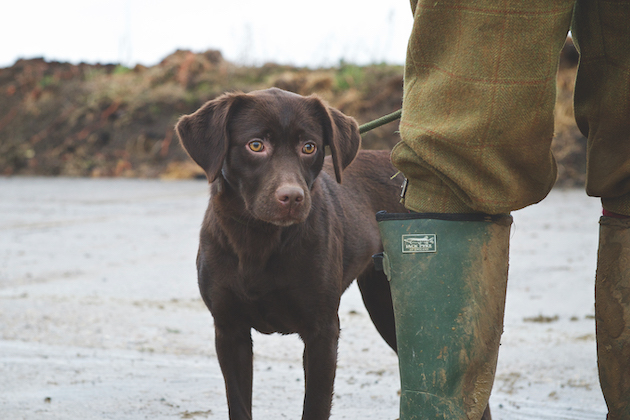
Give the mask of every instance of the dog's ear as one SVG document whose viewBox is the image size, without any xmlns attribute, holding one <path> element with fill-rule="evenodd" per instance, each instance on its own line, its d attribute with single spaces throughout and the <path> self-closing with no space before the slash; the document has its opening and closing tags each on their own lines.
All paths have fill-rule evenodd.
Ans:
<svg viewBox="0 0 630 420">
<path fill-rule="evenodd" d="M 175 129 L 182 145 L 191 158 L 205 171 L 209 182 L 213 182 L 219 174 L 228 150 L 229 139 L 227 129 L 228 120 L 232 106 L 240 94 L 225 94 L 215 99 L 207 102 L 202 107 L 192 114 L 181 117 L 176 125 Z"/>
<path fill-rule="evenodd" d="M 352 163 L 357 154 L 361 144 L 361 139 L 358 124 L 354 118 L 347 116 L 338 110 L 328 106 L 316 97 L 312 96 L 312 100 L 316 102 L 323 114 L 323 123 L 325 135 L 325 142 L 330 148 L 333 165 L 337 182 L 341 183 L 343 170 Z"/>
</svg>

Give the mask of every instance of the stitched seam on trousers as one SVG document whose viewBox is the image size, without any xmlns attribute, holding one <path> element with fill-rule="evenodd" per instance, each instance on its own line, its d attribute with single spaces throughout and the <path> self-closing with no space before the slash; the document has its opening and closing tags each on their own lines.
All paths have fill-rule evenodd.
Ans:
<svg viewBox="0 0 630 420">
<path fill-rule="evenodd" d="M 484 144 L 464 142 L 457 141 L 443 135 L 436 131 L 427 128 L 421 124 L 405 121 L 400 123 L 400 126 L 405 128 L 418 129 L 422 130 L 425 134 L 431 137 L 434 137 L 447 144 L 453 145 L 470 150 L 481 150 L 486 149 L 501 148 L 506 146 L 505 142 L 493 143 L 484 143 Z M 510 149 L 514 148 L 515 144 L 511 144 Z"/>
<path fill-rule="evenodd" d="M 492 85 L 506 85 L 531 86 L 542 85 L 548 83 L 556 78 L 556 74 L 555 73 L 551 76 L 544 78 L 529 81 L 521 80 L 516 80 L 512 81 L 507 79 L 495 80 L 467 77 L 461 76 L 435 65 L 416 64 L 416 67 L 418 67 L 435 70 L 448 76 L 454 79 L 469 82 Z"/>
<path fill-rule="evenodd" d="M 440 7 L 420 5 L 419 3 L 417 7 L 427 10 L 451 10 L 466 11 L 483 14 L 490 14 L 503 16 L 504 15 L 525 16 L 556 15 L 567 13 L 567 9 L 559 9 L 535 11 L 526 11 L 508 10 L 484 8 L 478 8 L 467 6 L 446 6 L 440 5 Z"/>
</svg>

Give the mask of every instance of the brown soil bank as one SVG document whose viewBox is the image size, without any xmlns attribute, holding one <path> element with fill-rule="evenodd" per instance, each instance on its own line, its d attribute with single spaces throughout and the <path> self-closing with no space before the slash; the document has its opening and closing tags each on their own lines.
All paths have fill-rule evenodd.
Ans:
<svg viewBox="0 0 630 420">
<path fill-rule="evenodd" d="M 402 67 L 387 65 L 358 66 L 342 63 L 336 68 L 315 70 L 270 64 L 259 67 L 241 67 L 225 61 L 218 50 L 197 54 L 188 51 L 177 51 L 152 68 L 137 66 L 131 69 L 118 65 L 96 65 L 47 62 L 42 59 L 19 60 L 12 67 L 0 69 L 0 174 L 88 176 L 169 177 L 190 177 L 199 173 L 178 144 L 172 128 L 180 115 L 192 112 L 205 102 L 226 91 L 240 90 L 247 91 L 275 86 L 302 94 L 316 93 L 334 106 L 363 123 L 400 108 L 402 93 Z M 571 102 L 576 62 L 575 50 L 570 46 L 565 49 L 559 74 L 556 134 L 553 147 L 559 162 L 559 186 L 576 186 L 584 183 L 586 141 L 574 125 Z M 390 148 L 398 141 L 397 122 L 393 122 L 364 136 L 364 148 Z"/>
</svg>

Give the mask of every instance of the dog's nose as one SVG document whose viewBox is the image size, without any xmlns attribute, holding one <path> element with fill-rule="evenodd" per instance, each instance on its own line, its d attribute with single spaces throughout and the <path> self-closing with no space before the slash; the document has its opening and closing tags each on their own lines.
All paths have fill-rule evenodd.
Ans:
<svg viewBox="0 0 630 420">
<path fill-rule="evenodd" d="M 304 198 L 304 192 L 302 188 L 295 186 L 284 186 L 276 189 L 276 198 L 284 205 L 288 205 L 297 204 L 302 202 Z"/>
</svg>

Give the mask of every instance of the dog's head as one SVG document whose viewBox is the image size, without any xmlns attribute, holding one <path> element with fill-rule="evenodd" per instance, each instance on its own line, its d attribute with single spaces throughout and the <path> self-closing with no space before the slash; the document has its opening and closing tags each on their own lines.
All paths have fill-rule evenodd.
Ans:
<svg viewBox="0 0 630 420">
<path fill-rule="evenodd" d="M 322 168 L 325 154 L 324 147 L 329 146 L 337 182 L 341 182 L 343 170 L 353 161 L 360 146 L 360 137 L 356 121 L 324 103 L 316 96 L 305 97 L 278 89 L 271 89 L 247 93 L 230 93 L 208 102 L 193 114 L 182 117 L 177 124 L 176 130 L 183 146 L 190 156 L 205 172 L 210 182 L 220 177 L 239 194 L 253 217 L 282 227 L 304 221 L 310 212 L 311 202 L 310 190 Z"/>
</svg>

